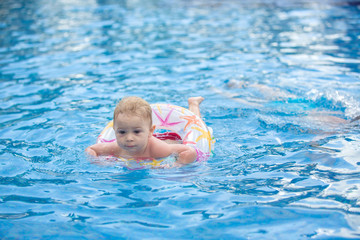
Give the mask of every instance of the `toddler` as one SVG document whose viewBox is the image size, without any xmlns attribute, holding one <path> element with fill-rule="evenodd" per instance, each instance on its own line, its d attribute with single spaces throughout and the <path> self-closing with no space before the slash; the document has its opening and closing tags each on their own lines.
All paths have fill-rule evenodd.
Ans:
<svg viewBox="0 0 360 240">
<path fill-rule="evenodd" d="M 153 136 L 155 125 L 152 124 L 152 110 L 150 104 L 141 98 L 133 96 L 124 98 L 118 103 L 114 111 L 113 122 L 113 126 L 116 138 L 116 142 L 104 143 L 97 143 L 85 149 L 88 154 L 96 157 L 99 156 L 111 156 L 127 158 L 147 159 L 152 158 L 156 159 L 160 158 L 164 158 L 174 154 L 178 157 L 176 163 L 183 165 L 191 163 L 197 159 L 197 151 L 192 147 L 181 144 L 170 144 Z M 189 110 L 200 117 L 200 112 L 199 105 L 205 99 L 202 97 L 192 97 L 188 99 Z"/>
</svg>

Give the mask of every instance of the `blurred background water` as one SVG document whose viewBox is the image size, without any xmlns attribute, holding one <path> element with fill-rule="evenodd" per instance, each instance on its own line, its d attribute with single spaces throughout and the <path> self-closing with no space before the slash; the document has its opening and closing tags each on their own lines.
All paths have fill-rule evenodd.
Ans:
<svg viewBox="0 0 360 240">
<path fill-rule="evenodd" d="M 224 0 L 167 1 L 159 0 L 49 0 L 2 0 L 0 7 L 0 239 L 129 239 L 166 238 L 185 239 L 197 238 L 210 239 L 341 239 L 360 238 L 360 150 L 359 121 L 349 122 L 360 114 L 360 10 L 358 1 L 288 1 L 264 0 L 260 1 Z M 120 97 L 137 94 L 152 103 L 166 102 L 186 107 L 188 97 L 198 95 L 205 97 L 201 111 L 206 122 L 213 128 L 216 139 L 215 154 L 206 164 L 193 165 L 179 169 L 151 169 L 131 171 L 118 164 L 103 166 L 91 163 L 82 151 L 93 142 L 111 117 L 114 106 Z"/>
</svg>

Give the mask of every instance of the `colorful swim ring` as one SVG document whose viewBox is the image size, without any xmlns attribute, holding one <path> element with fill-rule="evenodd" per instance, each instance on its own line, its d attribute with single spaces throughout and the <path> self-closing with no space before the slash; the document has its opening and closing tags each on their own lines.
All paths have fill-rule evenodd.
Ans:
<svg viewBox="0 0 360 240">
<path fill-rule="evenodd" d="M 197 152 L 197 161 L 202 162 L 207 160 L 213 152 L 215 140 L 213 134 L 212 129 L 206 125 L 202 119 L 187 109 L 178 106 L 167 104 L 152 104 L 152 117 L 153 123 L 156 127 L 154 132 L 154 136 L 162 140 L 170 140 L 179 141 L 183 144 L 191 146 L 195 148 Z M 126 163 L 126 166 L 132 169 L 136 169 L 143 168 L 147 166 L 154 167 L 160 166 L 164 159 L 125 159 L 119 158 Z M 97 143 L 112 142 L 116 141 L 115 133 L 113 129 L 113 123 L 111 120 L 97 138 Z"/>
</svg>

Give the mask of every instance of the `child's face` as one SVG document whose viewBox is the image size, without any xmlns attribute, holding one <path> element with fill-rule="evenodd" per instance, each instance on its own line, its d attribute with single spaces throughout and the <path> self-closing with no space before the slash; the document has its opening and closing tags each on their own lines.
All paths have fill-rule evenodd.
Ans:
<svg viewBox="0 0 360 240">
<path fill-rule="evenodd" d="M 138 116 L 134 115 L 122 114 L 120 113 L 117 117 L 114 123 L 114 129 L 117 141 L 119 147 L 127 152 L 130 156 L 141 155 L 145 150 L 147 146 L 149 138 L 152 136 L 153 128 L 154 127 L 150 127 L 150 120 L 142 118 Z"/>
</svg>

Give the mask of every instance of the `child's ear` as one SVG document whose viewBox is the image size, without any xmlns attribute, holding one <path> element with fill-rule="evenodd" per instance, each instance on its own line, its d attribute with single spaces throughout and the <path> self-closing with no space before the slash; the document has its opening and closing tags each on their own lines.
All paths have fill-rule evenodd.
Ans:
<svg viewBox="0 0 360 240">
<path fill-rule="evenodd" d="M 151 133 L 149 137 L 152 136 L 154 132 L 156 127 L 155 126 L 154 124 L 150 129 L 150 133 Z"/>
</svg>

